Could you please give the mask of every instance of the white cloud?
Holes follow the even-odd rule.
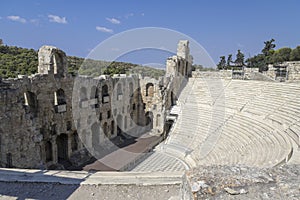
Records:
[[[132,13],[130,13],[124,16],[126,17],[124,18],[128,19],[129,17],[133,17],[135,15]]]
[[[18,22],[22,23],[26,23],[26,19],[19,17],[21,16],[16,16],[15,15],[11,16],[7,16],[7,20],[8,18],[9,20]]]
[[[113,24],[120,24],[121,23],[120,20],[119,20],[115,18],[106,18],[106,20]]]
[[[113,30],[111,29],[109,29],[105,27],[96,26],[96,30],[100,31],[101,32],[109,33],[113,33]]]
[[[49,21],[52,22],[64,24],[68,24],[67,23],[66,17],[62,17],[55,15],[48,15]]]
[[[145,14],[143,13],[141,13],[141,16],[145,16]]]

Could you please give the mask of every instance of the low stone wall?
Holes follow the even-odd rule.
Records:
[[[227,79],[231,79],[232,77],[232,71],[230,70],[211,71],[201,71],[197,70],[192,72],[192,77],[195,78],[212,78]]]

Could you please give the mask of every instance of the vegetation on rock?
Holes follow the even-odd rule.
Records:
[[[110,62],[98,60],[94,60],[81,58],[73,56],[68,56],[68,72],[74,75],[80,74],[83,75],[98,76],[102,74],[110,75],[117,74],[127,74],[138,73],[155,78],[157,78],[165,74],[164,70],[143,66],[135,64],[122,62]],[[29,75],[37,73],[38,67],[38,53],[36,50],[12,46],[3,45],[0,39],[0,77],[7,78],[14,78],[20,75]]]

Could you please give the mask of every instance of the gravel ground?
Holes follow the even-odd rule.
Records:
[[[121,200],[125,199],[136,200],[155,200],[157,199],[162,200],[175,199],[174,196],[179,197],[179,185],[164,185],[150,186],[128,185],[64,185],[60,184],[40,183],[31,183],[9,182],[0,182],[0,199],[45,199],[49,200],[72,199],[80,199],[86,200],[90,199],[105,200]]]

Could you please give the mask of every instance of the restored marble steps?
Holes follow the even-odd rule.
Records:
[[[243,165],[261,167],[272,167],[277,165],[286,163],[290,158],[295,163],[300,163],[300,158],[298,148],[300,144],[300,85],[287,83],[277,83],[258,81],[226,80],[213,80],[198,78],[191,78],[182,92],[178,100],[180,108],[177,120],[169,136],[150,157],[140,164],[140,167],[134,170],[146,170],[145,165],[152,165],[147,169],[174,170],[165,166],[172,165],[173,161],[168,164],[169,156],[181,163],[185,163],[190,166],[199,165]],[[184,170],[184,167],[178,167],[176,170]],[[164,158],[167,162],[161,162]]]

